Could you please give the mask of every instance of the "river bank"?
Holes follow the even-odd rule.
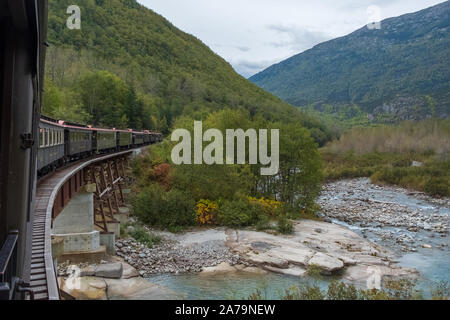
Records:
[[[412,191],[397,187],[387,186],[380,186],[372,184],[369,179],[359,179],[345,180],[331,183],[324,186],[324,190],[319,200],[322,210],[321,217],[327,221],[344,226],[372,242],[389,249],[393,254],[393,259],[398,262],[398,265],[416,269],[420,272],[422,288],[428,287],[431,282],[442,281],[450,282],[450,241],[448,234],[450,223],[450,198],[435,199],[423,193]]]
[[[308,220],[294,222],[294,235],[285,236],[247,230],[234,230],[222,228],[196,228],[181,234],[176,234],[147,229],[163,239],[160,245],[149,248],[130,239],[116,241],[117,258],[136,271],[133,281],[101,280],[95,279],[94,285],[104,288],[108,299],[156,299],[165,297],[188,299],[211,299],[246,298],[259,289],[266,288],[266,297],[275,299],[286,289],[310,281],[309,269],[313,268],[321,272],[323,279],[319,284],[325,288],[332,280],[340,280],[363,288],[379,288],[385,279],[419,279],[420,289],[428,290],[428,281],[449,281],[450,263],[448,234],[450,206],[449,199],[432,199],[423,194],[398,188],[372,185],[368,179],[356,179],[337,182],[326,185],[319,202],[323,209],[321,213],[324,222]],[[83,282],[91,283],[93,279],[85,278]]]
[[[344,227],[326,222],[304,220],[294,222],[294,234],[289,236],[277,235],[249,230],[234,230],[221,228],[192,230],[182,234],[158,233],[164,240],[162,244],[150,249],[131,240],[118,240],[117,245],[117,255],[139,271],[142,277],[165,274],[180,275],[188,273],[199,274],[204,277],[238,273],[249,273],[262,275],[273,273],[291,277],[306,278],[310,268],[315,267],[323,276],[341,279],[364,288],[380,288],[382,279],[388,277],[396,279],[403,277],[417,277],[415,270],[398,267],[392,259],[392,253],[384,248],[376,245]]]

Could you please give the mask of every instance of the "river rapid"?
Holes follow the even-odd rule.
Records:
[[[450,199],[436,199],[429,197],[422,193],[409,191],[402,188],[386,186],[378,186],[370,183],[370,179],[356,179],[335,182],[326,185],[319,202],[323,209],[320,216],[331,222],[345,226],[363,237],[392,251],[400,266],[417,269],[420,273],[420,279],[419,286],[426,291],[431,284],[444,280],[450,283],[450,241],[448,237],[448,231],[450,219]]]

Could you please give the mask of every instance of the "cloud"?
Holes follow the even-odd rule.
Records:
[[[235,46],[235,48],[243,52],[247,52],[251,50],[251,49],[250,47],[240,46]]]
[[[269,43],[272,46],[277,48],[286,47],[292,50],[297,51],[303,51],[311,48],[319,43],[329,40],[331,37],[325,33],[321,31],[314,31],[304,27],[294,26],[289,26],[283,25],[277,24],[279,25],[268,25],[267,29],[279,35],[278,39]]]
[[[280,60],[274,60],[254,61],[244,60],[240,60],[233,63],[232,64],[236,71],[237,72],[247,78],[248,78],[257,73],[278,62],[280,62]]]
[[[216,48],[228,48],[235,49],[241,52],[247,52],[251,50],[253,48],[246,46],[236,45],[232,45],[228,44],[226,45],[218,43],[214,43],[213,46]]]
[[[322,42],[351,33],[367,24],[369,19],[367,9],[371,5],[379,6],[381,10],[381,18],[386,18],[420,10],[442,2],[443,0],[325,0],[316,1],[296,0],[191,0],[187,1],[173,0],[137,0],[162,15],[181,29],[196,36],[226,60],[231,63],[238,72],[247,77],[258,72],[274,63],[304,51]]]

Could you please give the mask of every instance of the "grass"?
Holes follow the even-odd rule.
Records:
[[[145,245],[150,248],[161,243],[162,238],[148,231],[141,224],[136,223],[132,224],[126,224],[121,226],[121,237],[130,237],[140,243]]]
[[[430,120],[421,122],[405,122],[396,127],[390,126],[385,126],[366,128],[354,128],[339,139],[329,144],[320,151],[325,163],[324,175],[327,181],[365,177],[370,177],[373,183],[395,185],[424,192],[434,197],[450,196],[450,120]],[[419,167],[412,167],[414,161],[424,164]]]
[[[322,150],[322,155],[326,163],[325,170],[325,177],[327,181],[334,181],[342,179],[350,179],[364,177],[370,177],[373,183],[381,184],[394,185],[427,193],[429,195],[435,197],[450,197],[450,160],[438,160],[434,154],[401,154],[381,153],[377,152],[360,155],[351,152],[344,154],[333,154]],[[412,167],[413,161],[418,161],[424,164],[420,167]]]

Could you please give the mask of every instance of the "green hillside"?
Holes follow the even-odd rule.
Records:
[[[297,121],[313,129],[315,136],[323,140],[331,137],[317,121],[307,117],[276,97],[264,91],[236,73],[230,65],[195,37],[179,30],[161,16],[132,0],[49,0],[49,40],[50,46],[47,58],[45,113],[51,116],[101,125],[121,127],[154,128],[167,132],[176,119],[182,115],[203,119],[211,112],[226,108],[247,110],[251,117],[257,116],[269,121]],[[66,27],[67,6],[77,4],[81,9],[81,30],[71,30]]]
[[[390,122],[401,120],[415,119],[419,120],[434,116],[445,118],[450,115],[450,1],[441,4],[418,12],[384,20],[380,30],[369,30],[366,26],[347,36],[320,44],[312,49],[270,67],[249,79],[254,83],[292,104],[337,116],[342,119],[355,118],[368,118],[373,121]]]

